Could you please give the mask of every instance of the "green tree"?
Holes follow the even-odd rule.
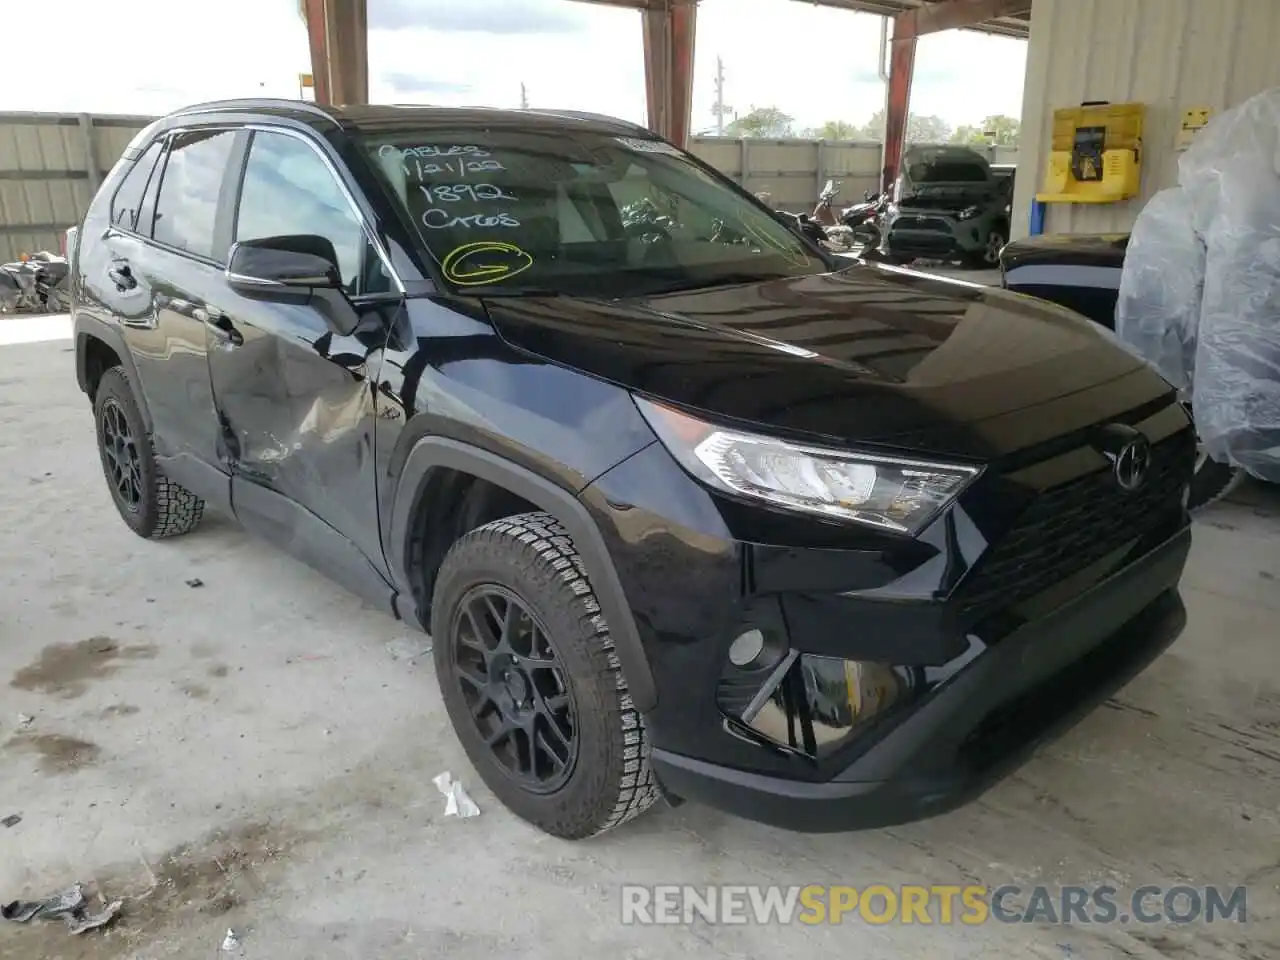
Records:
[[[811,136],[816,139],[833,140],[850,140],[862,138],[863,129],[856,124],[842,120],[829,120],[817,128],[811,131]]]
[[[953,144],[969,146],[985,146],[987,142],[983,127],[965,124],[956,128],[950,140]]]
[[[995,145],[1012,147],[1018,144],[1020,129],[1020,120],[1006,115],[993,115],[984,119],[980,125],[960,125],[950,139],[952,143],[970,145],[985,145],[994,141]]]
[[[906,139],[907,143],[946,143],[953,135],[950,126],[942,118],[932,115],[923,115],[909,114],[907,124]],[[886,112],[882,109],[876,112],[864,127],[862,133],[863,138],[879,141],[883,139]]]
[[[776,107],[753,107],[748,113],[735,119],[726,126],[726,135],[734,138],[757,139],[773,139],[792,136],[794,118]]]
[[[983,127],[984,133],[993,134],[996,145],[1003,146],[1015,146],[1019,143],[1020,129],[1020,119],[1004,115],[992,115],[983,120]]]

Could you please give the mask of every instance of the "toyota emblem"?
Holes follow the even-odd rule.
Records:
[[[1128,441],[1119,452],[1114,461],[1114,475],[1119,486],[1126,491],[1135,491],[1141,487],[1145,480],[1151,465],[1151,448],[1149,442],[1144,436]]]

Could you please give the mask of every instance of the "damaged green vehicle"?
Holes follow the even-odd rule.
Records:
[[[883,220],[878,259],[890,262],[907,262],[914,259],[959,260],[975,267],[998,268],[1000,251],[1009,239],[1010,211],[1013,193],[1014,166],[993,164],[975,149],[953,146],[912,146],[907,150]]]

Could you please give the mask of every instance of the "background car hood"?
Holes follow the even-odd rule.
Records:
[[[1122,266],[1129,239],[1129,233],[1114,234],[1067,234],[1030,236],[1007,244],[1001,253],[1001,263],[1007,269],[1029,265],[1096,266],[1117,268]]]
[[[1064,427],[1041,416],[1026,417],[1017,437],[993,434],[980,425],[1067,395],[1080,394],[1141,369],[1141,363],[1113,344],[1102,330],[1062,308],[980,285],[951,282],[902,269],[859,264],[836,273],[663,295],[641,300],[604,302],[572,298],[488,298],[486,306],[501,336],[519,349],[704,414],[820,442],[887,441],[912,433],[914,447],[985,457],[1061,433]],[[1142,387],[1149,395],[1159,378],[1144,373]]]
[[[984,205],[998,198],[995,185],[991,183],[958,182],[918,185],[907,195],[903,196],[898,206],[904,210],[940,209],[953,210],[960,210],[970,206]]]

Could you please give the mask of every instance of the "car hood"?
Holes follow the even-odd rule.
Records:
[[[1032,265],[1121,267],[1129,240],[1129,233],[1111,234],[1064,234],[1031,236],[1007,244],[1001,255],[1001,260],[1006,269]]]
[[[993,183],[958,182],[918,185],[908,194],[902,197],[898,205],[902,210],[961,210],[971,206],[987,204],[997,199],[997,190]]]
[[[985,458],[1056,436],[1071,426],[1033,409],[1070,395],[1074,415],[1093,423],[1158,395],[1160,381],[1096,327],[1064,308],[979,285],[949,281],[904,269],[859,264],[835,273],[661,295],[645,299],[607,302],[565,297],[488,299],[486,306],[501,337],[522,350],[714,418],[818,442],[882,442],[892,447],[909,437],[912,448]],[[1139,381],[1120,391],[1101,386],[1137,375]]]

